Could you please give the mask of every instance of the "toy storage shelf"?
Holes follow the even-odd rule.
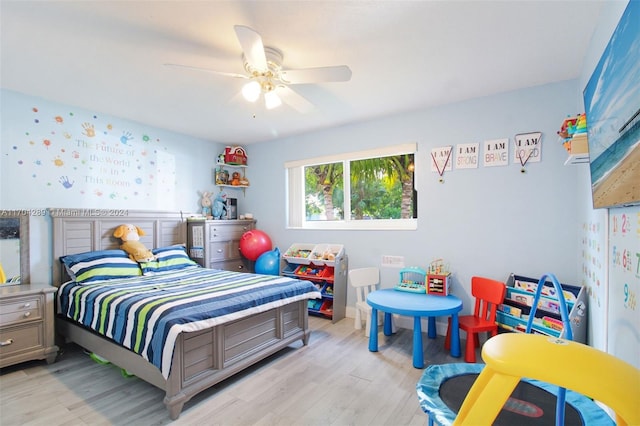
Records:
[[[215,185],[221,189],[223,188],[242,189],[244,195],[246,189],[251,185],[247,184],[242,184],[234,185],[230,183],[224,183],[224,180],[220,180],[219,173],[225,170],[240,170],[242,173],[242,177],[245,178],[246,176],[246,170],[249,166],[217,162],[216,167],[214,179]],[[226,176],[227,182],[231,182],[231,176]]]
[[[519,332],[525,331],[535,292],[538,283],[537,279],[511,274],[507,282],[507,291],[503,304],[499,306],[497,313],[497,324],[504,330]],[[544,286],[532,326],[532,332],[557,337],[564,338],[566,333],[563,327],[559,306],[560,302],[551,283],[547,281]],[[566,301],[574,341],[586,344],[587,310],[587,301],[585,287],[561,284]]]
[[[348,264],[347,258],[341,245],[321,244],[295,244],[285,252],[282,259],[283,263],[282,274],[284,276],[310,281],[321,291],[322,299],[309,299],[308,306],[309,314],[329,319],[334,323],[345,317],[346,311],[347,278]],[[308,249],[310,255],[315,247],[330,248],[335,248],[335,258],[330,260],[314,259],[308,257],[301,257],[291,256],[292,253],[306,253]]]

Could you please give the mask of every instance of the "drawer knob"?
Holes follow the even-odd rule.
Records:
[[[23,308],[27,308],[31,307],[31,304],[27,302],[27,304],[26,302],[23,306]]]
[[[219,253],[223,253],[223,250],[221,249],[217,249],[218,254]]]
[[[13,343],[13,339],[7,339],[7,340],[0,342],[0,347],[5,346],[11,345]]]
[[[243,265],[239,265],[238,268],[238,270],[240,270],[244,269],[244,266]]]
[[[28,318],[31,314],[31,312],[26,312],[22,315],[26,318]]]

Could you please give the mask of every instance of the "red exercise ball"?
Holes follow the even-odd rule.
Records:
[[[243,234],[240,240],[239,247],[242,254],[247,258],[254,261],[262,254],[272,249],[272,243],[270,237],[265,232],[258,230],[250,230]]]

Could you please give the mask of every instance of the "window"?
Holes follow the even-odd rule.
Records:
[[[414,187],[415,161],[416,144],[406,144],[400,146],[312,159],[286,163],[288,186],[288,226],[295,228],[320,229],[416,229],[417,209],[417,194]]]

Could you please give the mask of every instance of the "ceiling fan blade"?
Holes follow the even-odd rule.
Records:
[[[290,88],[284,85],[280,85],[276,88],[276,92],[282,101],[296,110],[302,113],[307,113],[311,111],[316,107],[302,96]]]
[[[300,69],[286,70],[281,71],[280,76],[281,80],[286,83],[291,84],[320,83],[318,82],[342,82],[351,80],[352,73],[349,67],[345,65],[335,66]]]
[[[244,54],[245,59],[251,67],[259,71],[267,71],[268,69],[265,51],[261,36],[251,28],[237,24],[234,28]]]
[[[241,78],[245,79],[250,78],[246,75],[237,73],[231,73],[218,71],[210,69],[190,66],[178,64],[166,63],[165,66],[182,68],[196,71],[205,72],[226,76],[237,78]]]

